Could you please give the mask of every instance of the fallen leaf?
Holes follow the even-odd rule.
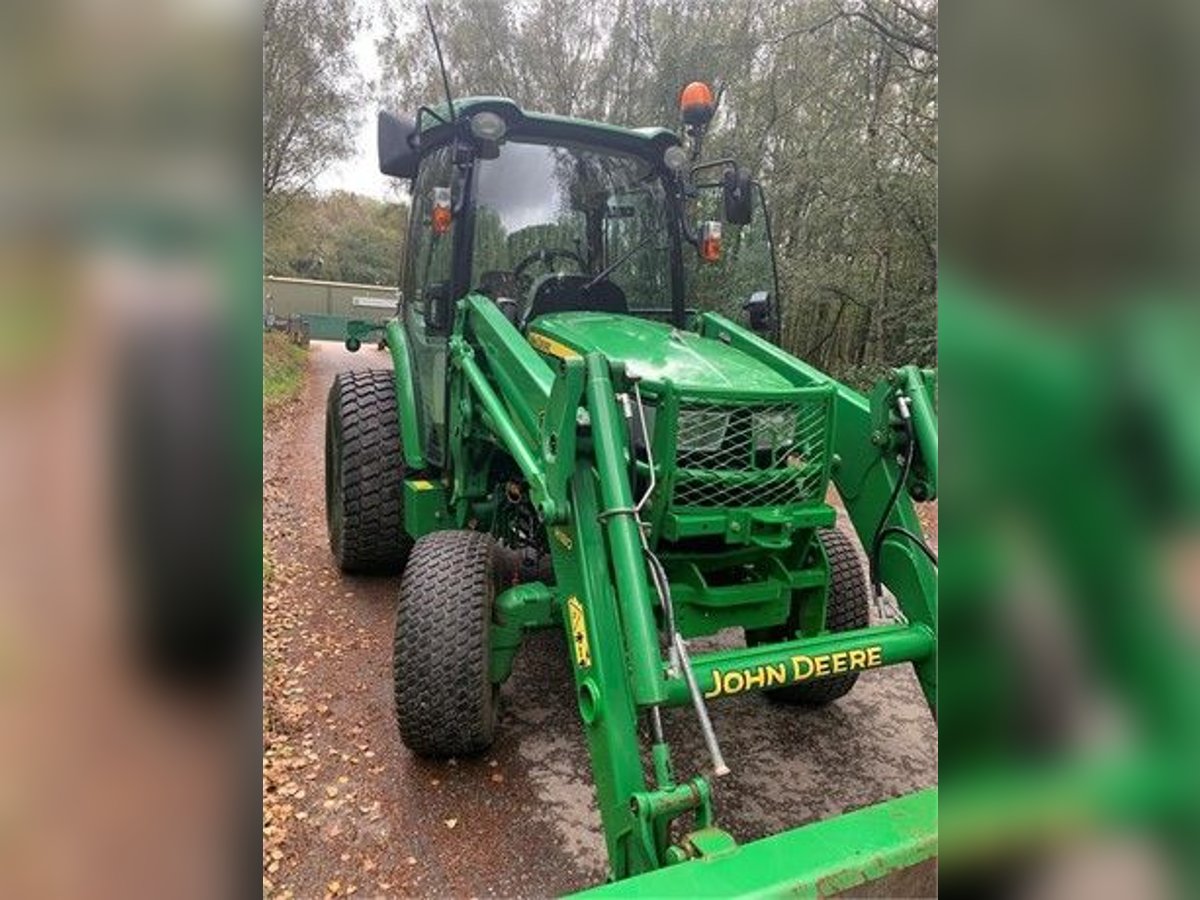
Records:
[[[338,789],[335,785],[327,786],[326,791],[327,796],[331,798],[336,797],[338,793]]]
[[[456,827],[458,821],[457,818],[451,818],[443,821],[450,830]]]
[[[494,773],[491,775],[491,779],[493,782],[500,783],[504,781],[503,775],[499,773]]]

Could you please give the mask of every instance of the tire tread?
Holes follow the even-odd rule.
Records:
[[[327,519],[331,549],[341,571],[356,574],[396,574],[402,569],[412,545],[403,523],[403,483],[405,471],[393,377],[391,370],[343,371],[336,376],[328,394],[326,454],[341,452],[341,484],[326,484]],[[342,523],[340,530],[334,525],[333,503],[341,503]]]
[[[490,746],[494,738],[497,693],[490,680],[490,627],[495,590],[495,548],[490,534],[469,531],[444,531],[427,534],[416,541],[403,576],[397,608],[393,661],[394,695],[397,725],[404,744],[420,756],[437,758],[477,754]]]

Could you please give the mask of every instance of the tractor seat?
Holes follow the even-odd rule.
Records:
[[[505,297],[518,298],[520,294],[517,279],[513,272],[502,270],[487,270],[480,275],[477,289],[479,293],[483,294],[495,300]]]
[[[541,277],[535,286],[525,322],[527,324],[544,314],[554,312],[593,311],[628,315],[629,311],[626,295],[620,287],[605,278],[588,289],[584,289],[594,276],[582,274],[552,274]]]

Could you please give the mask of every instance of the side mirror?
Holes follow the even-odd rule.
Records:
[[[385,111],[380,111],[378,115],[377,130],[378,155],[380,172],[389,176],[412,179],[416,176],[419,155],[414,145],[417,132],[416,120],[405,117],[399,117]]]
[[[772,310],[771,296],[768,291],[758,291],[751,294],[750,298],[743,304],[743,308],[748,314],[750,329],[759,334],[770,334],[772,330]]]
[[[731,166],[725,170],[723,178],[724,212],[725,221],[731,224],[745,225],[752,221],[752,183],[748,172],[736,166]]]
[[[426,286],[424,292],[424,312],[426,324],[429,329],[438,332],[444,332],[449,330],[451,311],[449,284],[445,282],[435,282]]]

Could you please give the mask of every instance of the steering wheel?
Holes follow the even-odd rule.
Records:
[[[580,273],[587,271],[587,264],[574,250],[560,248],[545,248],[533,251],[519,261],[513,270],[514,276],[521,281],[525,280],[524,270],[534,263],[540,263],[548,266],[557,258],[568,258],[578,266]]]

